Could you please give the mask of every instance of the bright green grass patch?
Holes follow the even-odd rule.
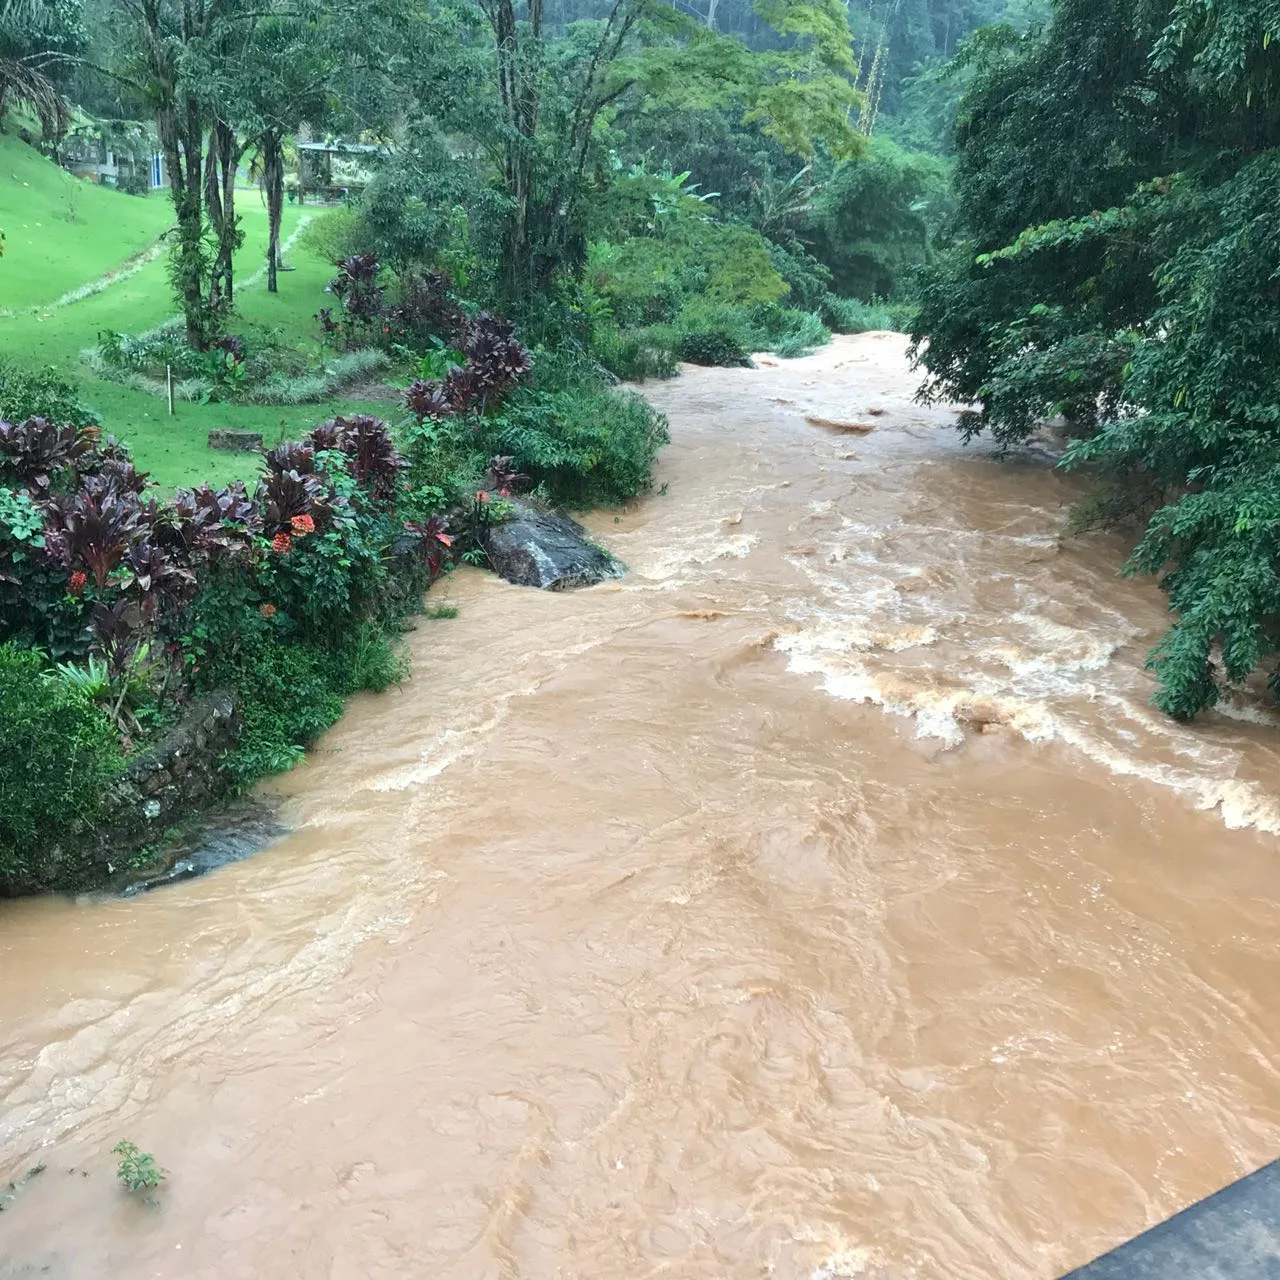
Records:
[[[339,414],[370,413],[384,417],[396,415],[395,404],[338,399],[314,406],[251,406],[215,403],[204,405],[178,403],[174,416],[169,418],[164,400],[108,382],[96,381],[86,384],[85,397],[104,418],[104,431],[124,438],[131,448],[136,463],[167,491],[205,481],[221,485],[232,479],[249,479],[258,474],[262,464],[255,455],[222,453],[207,449],[208,430],[223,427],[260,432],[269,447],[283,438],[297,438],[321,421]]]
[[[0,351],[28,365],[54,365],[67,376],[84,377],[86,373],[80,358],[81,351],[96,344],[100,333],[105,329],[137,333],[151,328],[177,314],[166,271],[165,255],[102,291],[61,307],[48,306],[33,312],[0,316]],[[325,302],[324,285],[334,271],[319,260],[306,261],[298,271],[280,274],[280,293],[273,298],[266,291],[264,282],[248,283],[265,260],[267,236],[266,212],[256,191],[240,191],[237,203],[246,236],[235,261],[241,286],[237,299],[238,312],[246,319],[280,326],[290,338],[316,337],[317,327],[312,317]],[[285,209],[282,233],[287,239],[297,225],[301,212],[294,206]],[[7,278],[10,258],[7,253],[0,260],[0,283]]]
[[[122,267],[128,260],[149,247],[174,220],[167,192],[155,192],[146,197],[132,196],[76,178],[12,135],[0,135],[0,228],[5,234],[4,256],[0,259],[0,308],[11,311],[54,302],[58,297]]]
[[[208,450],[206,440],[211,428],[234,427],[262,433],[269,446],[282,437],[297,437],[325,418],[348,412],[395,414],[395,405],[339,398],[319,404],[296,406],[262,406],[178,403],[171,418],[163,398],[93,377],[80,359],[82,351],[95,345],[103,329],[140,333],[172,317],[176,312],[162,256],[104,290],[63,306],[0,316],[0,354],[30,367],[55,366],[63,375],[82,382],[82,397],[103,416],[103,430],[127,441],[137,462],[166,490],[207,480],[215,484],[255,475],[260,462],[252,455],[229,455]],[[266,260],[267,224],[265,208],[257,190],[241,190],[237,197],[246,239],[237,257],[237,315],[228,328],[247,322],[279,328],[288,342],[316,343],[317,363],[322,357],[314,314],[331,299],[323,290],[335,269],[299,244],[285,254],[286,263],[296,269],[279,275],[279,294],[268,294],[260,270]],[[285,207],[281,236],[287,241],[304,217],[324,217],[323,211]],[[11,259],[8,252],[0,260],[0,290],[7,279]],[[156,193],[147,199],[169,210],[167,193]],[[101,191],[118,199],[145,204],[145,200]],[[88,282],[73,279],[68,288]]]

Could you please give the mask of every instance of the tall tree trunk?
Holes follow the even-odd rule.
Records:
[[[593,127],[600,111],[623,94],[630,82],[610,87],[606,78],[642,10],[636,0],[614,0],[575,98],[560,152],[550,161],[538,159],[537,138],[543,58],[542,40],[543,0],[528,0],[528,31],[522,43],[513,0],[481,0],[495,36],[500,106],[506,127],[500,162],[503,185],[512,202],[503,237],[501,276],[508,301],[517,304],[530,294],[547,289],[561,266],[577,271],[586,255],[578,202]]]
[[[221,273],[223,256],[221,228],[223,222],[222,189],[218,169],[218,147],[217,124],[210,125],[203,178],[204,200],[211,228],[218,243],[218,247],[212,267],[209,286],[209,301],[211,309],[216,313],[222,306],[222,284]]]
[[[201,107],[193,95],[187,93],[180,117],[173,172],[180,174],[179,188],[172,193],[178,222],[177,262],[178,284],[182,298],[188,343],[196,350],[204,350],[213,336],[214,321],[208,292],[209,266],[205,237],[206,225],[201,186],[203,159],[203,125]]]
[[[192,94],[179,92],[176,55],[161,16],[161,0],[141,0],[142,33],[149,70],[154,80],[156,125],[167,171],[177,224],[171,259],[171,278],[183,310],[187,343],[195,349],[203,349],[212,335],[206,288],[208,266],[204,237],[205,228],[202,195],[204,129],[200,104]]]
[[[270,293],[278,292],[277,272],[280,266],[280,234],[284,196],[284,161],[282,137],[278,129],[271,129],[264,135],[261,144],[263,176],[267,199],[269,223],[269,238],[267,256],[267,286]]]
[[[505,292],[510,302],[519,303],[532,288],[533,245],[530,233],[531,203],[534,198],[534,171],[533,157],[540,102],[542,0],[529,0],[530,33],[522,47],[512,0],[493,0],[488,11],[496,42],[500,103],[508,130],[502,157],[502,178],[513,205],[504,236],[502,272]]]
[[[235,181],[239,160],[244,148],[237,142],[235,132],[225,121],[217,120],[210,126],[208,152],[205,170],[205,196],[211,224],[218,242],[210,285],[210,305],[217,314],[231,311],[234,301],[234,253],[243,240],[235,210]]]

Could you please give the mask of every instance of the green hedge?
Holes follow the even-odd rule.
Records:
[[[236,745],[223,761],[223,768],[242,788],[269,774],[287,770],[300,761],[309,747],[343,715],[345,697],[364,690],[379,692],[407,676],[407,663],[392,650],[392,631],[372,620],[354,627],[334,649],[298,643],[282,643],[270,636],[255,637],[233,652],[216,655],[202,675],[205,686],[231,688],[240,700],[243,726]]]
[[[638,395],[605,385],[590,364],[550,352],[538,352],[534,384],[513,391],[498,417],[481,420],[479,441],[485,454],[513,455],[517,469],[529,475],[551,500],[579,507],[615,504],[649,489],[657,452],[669,440],[667,420]]]

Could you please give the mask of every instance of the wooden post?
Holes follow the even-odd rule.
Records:
[[[174,391],[172,369],[171,365],[167,363],[166,368],[167,398],[168,402],[168,412],[171,417],[174,413]]]

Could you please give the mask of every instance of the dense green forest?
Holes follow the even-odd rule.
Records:
[[[155,120],[177,196],[189,339],[208,338],[196,304],[202,287],[214,312],[234,280],[236,166],[250,161],[277,209],[285,198],[285,154],[297,134],[358,139],[388,148],[361,212],[362,237],[390,266],[461,259],[496,240],[508,249],[500,264],[478,255],[475,291],[510,304],[581,278],[592,244],[663,233],[683,220],[735,224],[758,232],[786,291],[771,277],[754,289],[709,292],[757,303],[771,295],[840,323],[823,296],[898,299],[909,296],[908,272],[929,256],[949,210],[946,170],[954,108],[967,74],[944,70],[968,33],[995,20],[1020,28],[1039,17],[1044,0],[868,0],[852,4],[694,0],[560,0],[528,7],[459,0],[431,5],[365,0],[350,5],[240,6],[227,0],[134,6],[111,0],[6,0],[0,10],[0,104],[20,102],[37,115],[46,142],[66,130],[69,109],[100,123]],[[738,339],[779,341],[786,329],[776,318],[771,327],[729,322]],[[625,207],[648,199],[660,213],[658,223]],[[650,299],[642,310],[674,318]]]

